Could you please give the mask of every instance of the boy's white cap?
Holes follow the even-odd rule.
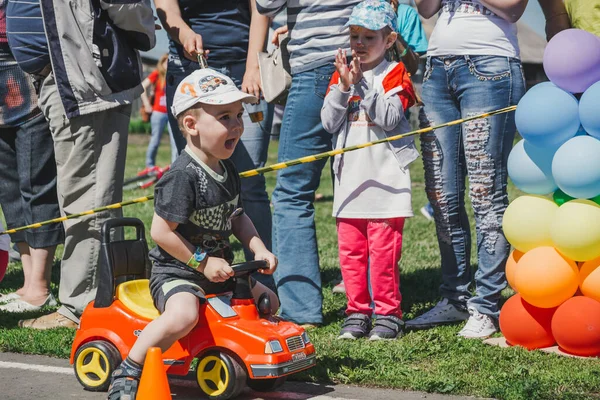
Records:
[[[259,101],[255,96],[245,93],[238,89],[232,80],[227,76],[209,68],[203,68],[195,71],[184,79],[178,86],[173,99],[173,104],[171,108],[172,113],[176,117],[184,111],[199,103],[218,105],[230,104],[239,101],[246,103],[255,103]]]

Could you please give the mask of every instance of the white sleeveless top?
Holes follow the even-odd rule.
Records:
[[[490,55],[512,57],[519,58],[519,49],[516,24],[511,23],[496,15],[477,0],[466,1],[462,0],[442,0],[442,7],[437,21],[429,41],[428,55],[433,56],[462,55]]]

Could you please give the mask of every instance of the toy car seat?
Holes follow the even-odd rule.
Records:
[[[145,238],[145,228],[141,220],[134,218],[116,218],[106,221],[103,225],[101,231],[102,240],[101,261],[99,268],[99,283],[94,305],[95,308],[105,308],[110,306],[115,298],[120,300],[126,307],[139,315],[152,319],[159,315],[153,304],[149,291],[149,281],[151,266],[148,256],[148,247]],[[114,228],[134,227],[136,232],[136,238],[132,240],[119,240],[115,241],[111,239],[111,233]]]

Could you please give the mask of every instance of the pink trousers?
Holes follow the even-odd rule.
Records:
[[[402,235],[405,217],[386,219],[359,219],[337,218],[337,228],[340,264],[347,297],[347,314],[358,313],[372,315],[371,302],[375,302],[375,315],[392,315],[402,318],[398,261],[401,259]],[[372,299],[369,291],[369,283],[368,274],[370,268],[370,283],[372,291]]]

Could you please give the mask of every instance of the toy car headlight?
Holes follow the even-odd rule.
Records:
[[[304,344],[308,344],[311,343],[310,339],[306,331],[302,333],[302,337]]]
[[[272,340],[268,342],[267,342],[265,346],[265,354],[271,354],[278,353],[283,351],[283,348],[279,340]]]

